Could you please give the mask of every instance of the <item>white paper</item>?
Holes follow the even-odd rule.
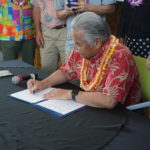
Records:
[[[0,70],[0,77],[3,77],[13,75],[9,70]]]
[[[82,104],[81,104],[72,100],[58,100],[52,99],[54,100],[48,100],[41,102],[36,105],[38,105],[43,107],[54,111],[64,115],[69,113],[82,107],[86,105]]]
[[[50,91],[50,90],[55,89],[50,87],[50,88],[45,89],[39,92],[33,93],[35,94],[30,93],[30,91],[28,89],[20,91],[21,92],[17,92],[10,95],[10,96],[22,101],[29,102],[27,103],[32,103],[34,105],[41,106],[43,109],[43,107],[47,109],[47,110],[51,110],[60,114],[64,115],[74,111],[86,105],[82,104],[81,104],[75,101],[71,100],[55,100],[57,99],[45,100],[43,98],[43,94],[44,94]],[[42,101],[43,100],[45,101]]]
[[[50,87],[50,88],[45,89],[39,92],[33,93],[35,94],[31,93],[30,92],[28,89],[20,91],[21,92],[17,92],[10,95],[11,96],[17,98],[17,99],[25,101],[30,103],[34,103],[38,102],[42,100],[44,100],[43,97],[43,95],[53,89],[53,88]]]

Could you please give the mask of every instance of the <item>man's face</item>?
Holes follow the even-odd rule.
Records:
[[[89,45],[84,41],[84,36],[83,38],[84,34],[79,30],[73,30],[72,33],[73,38],[74,42],[74,49],[77,50],[77,51],[83,58],[88,59],[89,59],[97,54],[98,51],[97,46],[93,46]]]

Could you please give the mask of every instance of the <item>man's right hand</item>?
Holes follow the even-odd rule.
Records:
[[[44,39],[41,31],[37,31],[36,34],[36,42],[38,46],[44,48]]]
[[[30,92],[33,93],[40,91],[46,88],[43,86],[41,81],[31,79],[27,81],[27,86]]]

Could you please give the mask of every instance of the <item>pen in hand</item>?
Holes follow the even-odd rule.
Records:
[[[32,89],[34,89],[34,88],[36,84],[36,79],[35,74],[30,74],[33,81],[33,85]],[[35,92],[36,91],[32,90],[29,91],[34,94]]]
[[[42,83],[40,83],[42,82],[36,79],[37,77],[37,75],[34,75],[30,77],[32,78],[27,81],[27,86],[30,92],[31,93],[35,93],[41,91],[41,90],[46,88],[47,87],[43,87]]]

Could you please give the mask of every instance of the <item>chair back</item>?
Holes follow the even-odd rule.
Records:
[[[139,72],[139,76],[141,87],[142,92],[142,96],[144,100],[150,100],[150,71],[147,69],[146,62],[147,61],[146,58],[143,58],[138,56],[134,56],[135,61],[137,68]]]

